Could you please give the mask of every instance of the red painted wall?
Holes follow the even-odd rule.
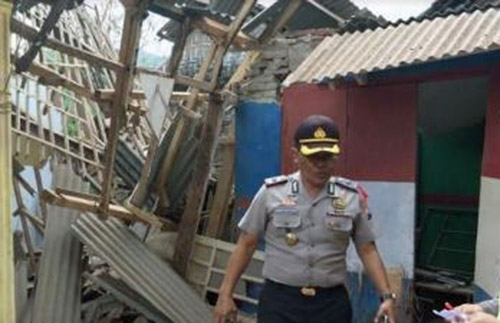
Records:
[[[490,79],[490,86],[488,100],[488,106],[486,114],[485,139],[483,152],[482,175],[489,177],[500,178],[500,68],[496,68],[491,74]]]
[[[417,113],[417,85],[403,85],[381,86],[355,88],[348,90],[348,108],[347,143],[348,177],[360,180],[374,180],[393,181],[414,182],[416,177]]]
[[[297,127],[302,120],[308,116],[315,114],[323,114],[329,116],[336,122],[340,129],[341,137],[345,137],[346,113],[347,106],[346,95],[346,90],[333,90],[325,86],[311,85],[304,85],[285,90],[282,101],[283,110],[282,119],[282,167],[283,173],[287,174],[296,170],[292,158],[293,136]],[[346,155],[342,154],[339,161],[339,167],[338,171],[342,174],[345,170],[344,168]]]
[[[342,145],[342,154],[338,170],[340,175],[359,180],[415,182],[417,137],[416,139],[417,86],[413,84],[395,85],[353,88],[334,90],[325,87],[314,85],[297,86],[285,89],[282,102],[283,110],[283,152],[282,167],[284,173],[289,173],[294,169],[290,154],[291,140],[296,127],[303,118],[312,114],[325,114],[334,118],[340,126]]]

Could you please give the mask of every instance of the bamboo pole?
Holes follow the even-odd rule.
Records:
[[[5,323],[16,323],[16,318],[15,303],[13,241],[11,219],[12,218],[11,205],[12,181],[12,172],[11,108],[10,99],[8,91],[8,77],[10,69],[10,21],[12,6],[11,1],[0,1],[0,136],[3,142],[0,152],[0,301],[0,322]]]

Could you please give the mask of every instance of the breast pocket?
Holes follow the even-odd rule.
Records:
[[[272,214],[272,223],[275,228],[279,234],[283,234],[289,231],[297,229],[301,226],[301,220],[300,215],[298,209],[290,207],[277,207]]]
[[[348,214],[341,214],[341,215],[330,212],[328,212],[326,216],[325,222],[325,226],[328,230],[336,232],[349,234],[353,228],[353,217]]]

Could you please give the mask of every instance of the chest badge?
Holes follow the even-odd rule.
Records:
[[[332,206],[333,206],[335,210],[339,211],[343,211],[344,210],[346,206],[345,201],[343,197],[337,197],[332,200]]]
[[[286,242],[288,246],[292,247],[296,245],[297,244],[299,240],[296,234],[292,232],[287,232],[285,236],[285,242]]]

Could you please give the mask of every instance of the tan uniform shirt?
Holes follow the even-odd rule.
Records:
[[[265,278],[293,286],[312,286],[329,287],[345,283],[346,279],[346,251],[351,237],[357,248],[368,242],[374,241],[374,235],[371,229],[370,218],[367,207],[362,206],[355,184],[345,179],[332,177],[321,193],[314,200],[310,198],[300,179],[299,172],[283,177],[266,180],[267,185],[261,187],[239,225],[241,230],[260,235],[265,234],[266,248],[266,257],[263,272]],[[294,246],[286,242],[287,232],[297,238],[298,242]]]

